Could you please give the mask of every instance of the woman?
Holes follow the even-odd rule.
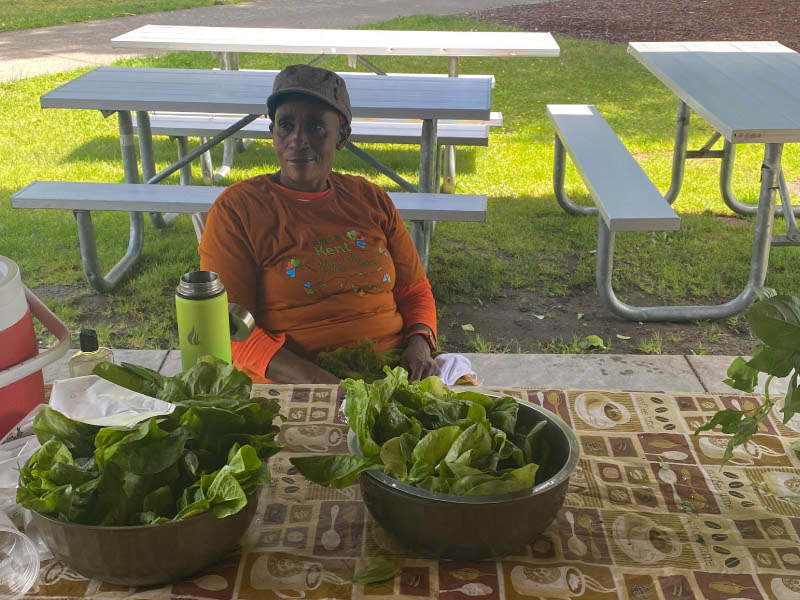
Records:
[[[415,380],[438,372],[431,355],[436,345],[436,310],[431,290],[411,238],[389,197],[382,189],[362,178],[331,172],[335,152],[343,147],[350,133],[351,109],[345,81],[334,72],[306,65],[290,65],[277,75],[267,103],[271,131],[280,170],[235,184],[218,197],[209,213],[199,249],[202,269],[218,272],[227,289],[229,301],[238,303],[254,314],[257,327],[246,342],[232,342],[234,363],[255,377],[286,383],[336,383],[338,378],[313,363],[317,353],[371,339],[377,351],[403,347],[402,362]]]

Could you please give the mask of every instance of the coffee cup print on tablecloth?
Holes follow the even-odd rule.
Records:
[[[604,586],[592,577],[585,574],[578,568],[574,566],[549,566],[517,565],[512,568],[510,574],[511,585],[516,593],[525,596],[535,596],[547,598],[569,599],[579,597],[588,591],[607,593],[615,592],[615,588]]]
[[[574,406],[575,412],[582,421],[592,427],[599,429],[610,429],[628,422],[631,417],[629,409],[622,404],[615,401],[603,394],[595,392],[587,392],[579,395],[575,400]]]
[[[770,581],[769,588],[777,600],[797,600],[800,596],[800,576],[785,576],[781,577],[775,577]]]
[[[741,445],[735,447],[732,458],[728,461],[731,465],[750,466],[754,464],[764,457],[773,457],[784,456],[784,452],[779,452],[763,444],[750,440]],[[697,445],[701,453],[706,457],[715,460],[721,461],[725,452],[730,438],[717,436],[703,436],[698,440]]]
[[[324,453],[345,445],[345,431],[341,426],[329,425],[284,425],[280,433],[283,443],[287,446],[287,450],[302,452],[306,451]]]
[[[682,545],[677,534],[668,527],[658,524],[645,516],[634,513],[626,513],[616,518],[612,525],[613,539],[625,555],[635,563],[642,564],[653,564],[665,559],[679,556],[682,551]]]
[[[249,578],[250,587],[255,590],[270,590],[281,599],[301,599],[307,597],[307,593],[320,587],[325,581],[338,586],[350,585],[348,581],[333,573],[326,571],[322,563],[286,555],[274,554],[263,554],[255,558],[250,569]]]
[[[800,473],[792,471],[771,471],[763,474],[763,478],[768,488],[770,493],[778,498],[788,500],[800,496]]]
[[[783,402],[776,402],[772,409],[773,416],[777,422],[795,433],[800,433],[800,413],[795,413],[791,419],[787,423],[783,424],[783,415],[782,411],[783,407]]]

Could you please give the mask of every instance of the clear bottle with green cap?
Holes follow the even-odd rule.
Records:
[[[70,359],[68,364],[71,377],[76,377],[90,375],[95,365],[104,362],[113,362],[113,354],[111,349],[106,347],[100,347],[98,341],[96,330],[86,328],[81,330],[80,335],[80,351],[76,352]]]

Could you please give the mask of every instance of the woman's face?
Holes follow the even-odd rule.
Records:
[[[338,113],[328,105],[312,97],[297,95],[284,100],[276,109],[274,121],[270,125],[275,150],[280,167],[280,184],[293,189],[312,192],[326,189],[326,181],[331,169],[335,151],[343,146],[347,137],[346,127],[340,127]]]

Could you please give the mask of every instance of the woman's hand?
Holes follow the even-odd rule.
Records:
[[[300,384],[305,383],[328,384],[338,384],[341,379],[304,358],[285,348],[280,348],[269,362],[265,377],[277,383],[283,383]]]
[[[423,379],[428,376],[438,374],[438,367],[431,355],[431,349],[425,337],[421,335],[413,335],[407,339],[407,345],[401,357],[401,364],[408,370],[410,380],[415,381]]]

